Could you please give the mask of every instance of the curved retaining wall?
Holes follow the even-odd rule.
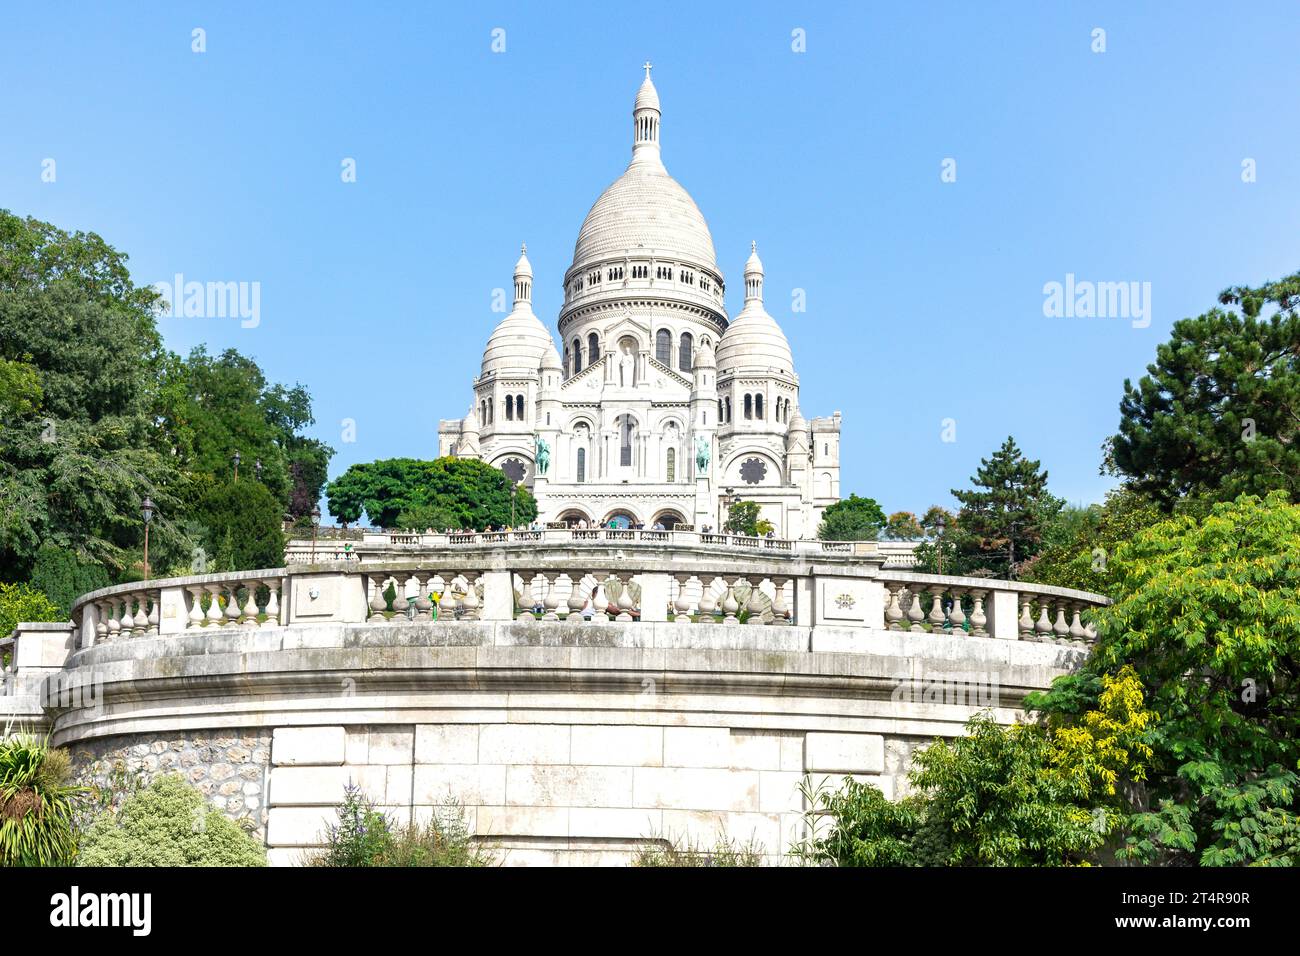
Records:
[[[425,819],[450,797],[463,803],[475,833],[499,847],[506,864],[622,863],[646,839],[668,837],[711,843],[720,832],[778,855],[803,834],[799,780],[854,775],[899,795],[912,749],[935,738],[959,735],[970,714],[989,706],[1000,721],[1013,722],[1025,695],[1079,664],[1087,651],[1061,644],[860,627],[698,624],[459,621],[373,624],[330,623],[210,629],[96,644],[73,650],[57,673],[65,697],[84,706],[44,708],[53,743],[70,747],[84,775],[105,780],[114,767],[148,776],[171,770],[183,772],[229,815],[248,819],[269,844],[272,863],[293,864],[318,840],[348,782],[357,784],[398,821]]]

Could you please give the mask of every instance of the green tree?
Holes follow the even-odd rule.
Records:
[[[242,867],[267,865],[265,850],[235,823],[205,803],[203,795],[178,775],[164,775],[126,799],[118,811],[104,813],[91,825],[84,838],[78,863],[83,866]]]
[[[853,493],[849,498],[841,500],[825,508],[817,534],[821,540],[848,540],[869,541],[876,540],[886,523],[884,512],[874,499],[861,497]]]
[[[364,512],[373,526],[384,528],[398,527],[403,513],[409,518],[431,515],[415,509],[434,508],[450,526],[466,529],[480,529],[508,525],[532,521],[537,515],[536,501],[525,486],[514,487],[509,478],[497,468],[476,459],[444,457],[432,461],[412,459],[390,459],[353,465],[326,487],[329,509],[340,521],[356,522]],[[431,526],[418,520],[414,526]]]
[[[953,490],[952,494],[963,505],[957,516],[954,540],[959,553],[998,577],[1014,577],[1019,564],[1032,557],[1040,548],[1044,523],[1064,504],[1046,492],[1047,472],[1040,469],[1040,462],[1026,459],[1011,436],[990,458],[982,459],[969,490]]]
[[[1111,559],[1121,545],[1131,540],[1140,531],[1161,520],[1163,516],[1152,499],[1127,487],[1122,487],[1109,493],[1103,505],[1090,507],[1073,526],[1059,527],[1044,536],[1045,549],[1021,567],[1020,578],[1032,582],[1084,590],[1114,596],[1115,576],[1108,573]]]
[[[45,545],[38,550],[31,573],[30,586],[42,591],[66,618],[76,597],[107,586],[111,583],[108,574],[101,565],[82,560],[70,549]]]
[[[202,541],[207,555],[211,560],[207,570],[239,571],[283,567],[285,537],[282,531],[282,515],[279,504],[266,487],[255,481],[242,479],[215,484],[195,509],[196,520],[203,526]]]
[[[35,413],[42,403],[43,395],[39,375],[35,367],[24,361],[16,361],[0,358],[0,422],[5,422]]]
[[[1300,791],[1296,771],[1300,761],[1300,543],[1300,509],[1279,489],[1263,500],[1251,495],[1215,505],[1204,519],[1182,514],[1138,531],[1131,542],[1120,546],[1108,564],[1115,604],[1096,613],[1099,641],[1083,670],[1057,680],[1048,694],[1030,702],[1058,720],[1070,720],[1096,700],[1103,677],[1129,664],[1145,688],[1157,720],[1151,739],[1154,771],[1130,795],[1122,827],[1127,836],[1122,853],[1138,861],[1165,865],[1300,864]]]
[[[890,514],[886,522],[883,534],[886,539],[895,540],[917,540],[922,538],[925,532],[916,516],[912,512],[902,511]]]
[[[730,504],[728,510],[728,517],[723,529],[727,533],[750,536],[762,536],[775,529],[770,521],[761,517],[761,507],[757,502],[737,501]]]
[[[1157,348],[1156,359],[1136,386],[1125,380],[1119,432],[1111,440],[1109,458],[1135,489],[1150,495],[1170,512],[1181,497],[1205,495],[1215,500],[1230,500],[1242,493],[1264,494],[1272,490],[1284,490],[1294,502],[1300,492],[1300,272],[1258,288],[1232,288],[1220,295],[1222,308],[1174,324],[1170,340]]]
[[[319,499],[333,448],[300,433],[314,423],[310,396],[302,386],[271,385],[256,362],[230,349],[214,357],[198,346],[184,361],[171,356],[164,364],[162,417],[183,467],[224,480],[233,477],[233,455],[238,451],[241,457],[241,478],[256,479],[256,462],[263,464],[260,479],[283,508],[296,516],[308,514]]]

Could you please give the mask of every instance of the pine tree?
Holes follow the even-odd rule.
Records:
[[[1032,557],[1040,548],[1043,523],[1063,505],[1046,491],[1047,472],[1040,469],[1040,462],[1026,459],[1011,436],[989,459],[983,459],[972,481],[972,489],[951,491],[962,507],[958,515],[955,544],[963,557],[1000,577],[1014,577],[1018,564]]]

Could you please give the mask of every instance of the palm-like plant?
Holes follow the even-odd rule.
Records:
[[[81,788],[67,784],[70,768],[68,751],[50,748],[47,740],[28,734],[22,734],[0,741],[0,866],[52,866],[71,865],[76,853],[73,820],[73,797]]]

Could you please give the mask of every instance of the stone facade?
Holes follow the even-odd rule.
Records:
[[[118,805],[126,782],[135,779],[145,786],[159,775],[179,773],[205,796],[212,806],[249,829],[260,839],[265,838],[267,817],[265,797],[269,775],[272,737],[265,729],[244,729],[212,733],[180,731],[162,736],[142,733],[81,741],[72,747],[74,775],[79,784],[118,793]]]

